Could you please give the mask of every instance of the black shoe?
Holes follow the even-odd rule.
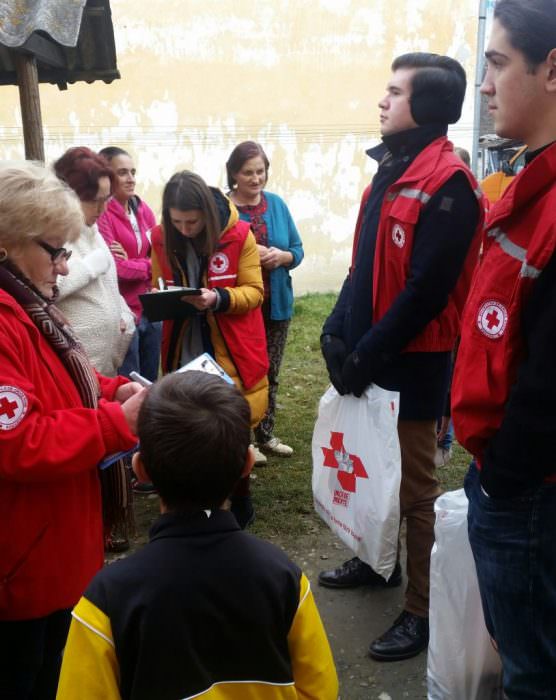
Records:
[[[251,497],[249,496],[241,496],[231,498],[231,504],[230,509],[237,521],[241,529],[245,529],[255,521],[255,513]]]
[[[352,588],[365,585],[373,587],[392,588],[400,586],[402,582],[401,569],[400,563],[398,561],[388,582],[380,575],[375,572],[369,565],[361,561],[357,556],[345,562],[341,567],[331,570],[319,573],[318,583],[323,586],[333,588]]]
[[[417,655],[428,646],[429,636],[429,625],[428,618],[420,617],[404,610],[388,631],[371,643],[368,654],[374,659],[380,661],[394,661],[408,659]]]

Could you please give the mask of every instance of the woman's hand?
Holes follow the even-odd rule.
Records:
[[[293,260],[293,255],[288,251],[284,251],[273,246],[268,247],[257,245],[259,252],[261,266],[268,270],[273,270],[279,267],[292,265]]]
[[[201,288],[201,295],[190,295],[182,297],[181,300],[194,306],[197,310],[202,311],[212,308],[216,305],[218,297],[216,291],[205,288]]]
[[[128,256],[126,251],[120,243],[114,240],[109,247],[115,258],[119,260],[127,260]]]
[[[137,435],[137,423],[139,411],[147,393],[148,389],[141,386],[135,382],[131,382],[118,388],[118,391],[132,385],[139,387],[139,391],[135,392],[126,400],[121,405],[121,407],[126,421],[131,432]]]
[[[120,386],[119,386],[114,395],[114,399],[121,404],[125,403],[129,399],[136,394],[140,393],[144,388],[137,382],[129,382]]]

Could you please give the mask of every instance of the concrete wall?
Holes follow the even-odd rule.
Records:
[[[478,2],[469,0],[232,0],[111,0],[121,80],[113,83],[77,84],[62,92],[50,85],[40,86],[48,161],[54,159],[70,145],[87,145],[95,149],[108,145],[121,145],[134,155],[138,171],[138,190],[158,214],[162,186],[175,171],[185,167],[199,172],[209,183],[225,187],[224,163],[235,143],[250,138],[261,141],[272,163],[268,188],[286,198],[306,245],[306,259],[295,275],[296,293],[338,289],[349,264],[349,250],[360,194],[374,170],[364,151],[379,140],[377,103],[382,96],[393,56],[407,51],[422,50],[449,54],[460,60],[467,69],[470,86],[462,120],[450,132],[455,143],[469,148],[471,139]],[[0,92],[0,158],[23,158],[17,89],[6,86]]]

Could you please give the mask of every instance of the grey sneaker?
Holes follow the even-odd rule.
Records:
[[[270,440],[265,443],[260,443],[259,446],[262,451],[276,456],[283,457],[290,457],[293,453],[293,448],[281,442],[279,438],[273,436]]]
[[[254,449],[255,459],[255,463],[254,461],[255,466],[263,466],[267,464],[267,458],[256,446],[252,445],[250,446]]]

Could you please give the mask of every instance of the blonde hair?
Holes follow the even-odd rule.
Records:
[[[72,241],[77,238],[84,224],[84,218],[78,197],[65,183],[61,182],[51,170],[38,163],[28,161],[16,162],[5,161],[0,163],[0,247],[17,248],[44,235],[47,231],[54,230],[60,233],[65,241]]]

